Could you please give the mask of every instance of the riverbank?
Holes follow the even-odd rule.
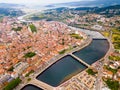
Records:
[[[94,37],[96,35],[96,32],[95,33],[92,33],[90,32],[92,34],[89,34],[87,33],[91,37],[89,37],[86,40],[84,40],[84,42],[78,47],[71,50],[71,51],[65,53],[66,54],[58,55],[52,58],[52,59],[47,61],[46,64],[42,67],[39,68],[40,69],[35,72],[35,74],[33,75],[33,77],[30,78],[34,78],[34,79],[37,80],[35,79],[37,76],[40,75],[41,73],[44,72],[45,70],[61,59],[60,59],[68,55],[67,55],[80,50],[86,47],[87,46],[92,42],[92,38],[96,38]],[[39,87],[42,87],[43,89],[46,89],[46,87],[47,87],[45,83],[41,85],[39,84],[40,86]],[[98,37],[96,37],[101,39],[105,39],[104,38],[100,36],[100,37],[98,36],[99,32],[97,32],[97,35]],[[34,84],[34,81],[30,81],[30,83]],[[49,88],[50,85],[47,84]],[[81,31],[84,31],[84,30],[81,30]],[[41,82],[41,81],[38,81],[38,82]],[[45,86],[44,85],[45,84]],[[46,86],[46,87],[45,86]]]
[[[44,65],[44,67],[42,69],[41,68],[38,70],[30,78],[34,78],[34,79],[52,65],[58,61],[62,58],[70,54],[69,53],[72,53],[79,50],[85,48],[87,46],[92,42],[92,38],[88,37],[84,40],[84,42],[81,43],[81,45],[79,47],[77,47],[71,50],[71,51],[65,53],[65,54],[62,55],[58,55],[54,57],[51,60],[48,60],[48,62],[46,62],[46,65]],[[34,82],[32,80],[30,82],[31,85],[33,83],[34,84]],[[24,83],[24,85],[27,85],[27,83],[26,84]],[[47,83],[48,87],[50,86]],[[20,89],[24,86],[20,87]],[[44,87],[43,89],[47,87]],[[41,87],[40,85],[39,87]],[[45,86],[47,86],[45,85]],[[43,85],[42,85],[43,86]]]
[[[84,41],[80,46],[75,48],[70,51],[65,53],[66,54],[61,54],[54,57],[50,60],[48,60],[49,62],[48,61],[49,65],[48,65],[42,70],[38,72],[37,71],[35,75],[37,78],[38,75],[48,68],[56,62],[60,60],[62,58],[68,55],[70,54],[68,53],[72,53],[82,49],[89,45],[92,41],[93,40],[89,37],[85,40]]]

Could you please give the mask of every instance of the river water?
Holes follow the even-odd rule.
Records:
[[[52,86],[56,86],[55,87],[59,85],[63,82],[71,78],[72,76],[77,74],[86,68],[88,68],[81,63],[72,57],[70,56],[65,56],[65,57],[61,59],[47,69],[37,77],[37,79],[42,81]]]
[[[39,88],[36,86],[29,84],[27,85],[20,90],[44,90],[40,88]]]
[[[109,44],[107,40],[105,39],[93,39],[92,43],[88,46],[86,47],[81,50],[74,53],[73,54],[78,57],[84,61],[89,64],[92,64],[103,57],[104,57],[107,52],[109,48]]]
[[[81,63],[77,61],[77,60],[70,56],[65,56],[65,57],[61,59],[57,62],[51,66],[39,75],[38,75],[37,79],[46,83],[52,86],[56,86],[55,87],[59,85],[65,81],[69,79],[73,76],[85,69],[88,68]],[[74,53],[73,54],[78,57],[84,61],[89,64],[92,64],[103,57],[104,57],[107,52],[109,48],[109,44],[107,40],[105,39],[93,39],[93,40],[90,45],[82,49],[81,50]]]

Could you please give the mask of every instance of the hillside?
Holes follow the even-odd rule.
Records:
[[[0,8],[15,8],[24,7],[24,5],[15,4],[7,3],[0,3]]]
[[[77,11],[83,11],[89,13],[94,13],[98,14],[105,15],[108,17],[111,17],[116,15],[120,15],[120,5],[112,5],[114,6],[103,7],[99,8],[101,7],[81,7],[72,9],[72,10]]]
[[[113,5],[115,6],[111,6],[102,8],[98,8],[94,10],[94,14],[95,13],[103,15],[106,15],[107,17],[111,17],[115,15],[120,15],[120,5]]]
[[[7,16],[19,16],[23,14],[23,12],[22,11],[18,9],[6,8],[0,8],[0,15]]]
[[[99,6],[100,7],[104,7],[112,5],[120,4],[120,0],[108,0],[110,1],[106,0],[90,0],[92,1],[84,0],[86,1],[81,1],[71,2],[65,3],[55,4],[47,5],[47,7],[51,7],[60,6],[69,6],[67,7],[71,6],[82,7],[88,6],[86,7],[95,7]]]

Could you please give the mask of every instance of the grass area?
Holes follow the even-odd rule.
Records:
[[[25,54],[24,57],[26,58],[30,58],[36,55],[37,54],[33,52],[29,52]]]
[[[114,43],[114,48],[118,50],[120,50],[120,43]]]
[[[106,37],[109,37],[110,33],[108,32],[101,32],[102,35]]]
[[[113,34],[112,37],[112,42],[114,46],[115,49],[119,49],[120,51],[120,34]]]
[[[112,38],[112,42],[114,46],[115,49],[120,50],[120,29],[118,28],[113,28],[112,31],[113,33]]]
[[[110,57],[109,55],[109,59],[115,61],[120,61],[120,56],[111,55]]]
[[[36,25],[31,24],[30,26],[29,24],[30,30],[31,28],[32,33],[37,32],[37,30],[35,26]]]
[[[43,14],[41,14],[37,17],[39,17],[39,19],[45,19],[47,17]]]
[[[108,78],[105,82],[110,89],[113,90],[119,90],[120,86],[118,81],[113,80],[109,79]]]
[[[70,35],[70,36],[75,38],[78,39],[83,39],[83,37],[82,37],[78,34],[73,33],[71,34]]]
[[[31,78],[28,78],[27,81],[31,81]]]
[[[94,75],[98,73],[96,71],[92,71],[94,70],[89,68],[86,72],[90,75]]]
[[[8,84],[3,90],[13,90],[21,81],[21,79],[19,78],[17,78],[13,80],[9,83]]]
[[[119,28],[113,28],[112,31],[114,33],[120,34],[120,32]]]
[[[59,54],[63,54],[68,50],[65,49],[61,51],[60,50]]]
[[[35,21],[40,20],[48,18],[47,17],[41,14],[42,15],[36,16],[32,16],[28,19],[35,20],[37,20]]]
[[[67,52],[68,52],[74,48],[76,48],[76,46],[72,47],[71,46],[67,49],[65,49],[59,52],[59,54],[63,54]]]
[[[120,34],[113,34],[112,36],[112,40],[113,44],[115,42],[120,42]]]
[[[25,75],[25,77],[27,77],[31,74],[35,72],[32,70],[30,72]]]
[[[18,27],[16,28],[12,28],[12,30],[17,31],[21,31],[22,27]]]
[[[103,25],[103,22],[99,21],[98,22],[99,25]]]

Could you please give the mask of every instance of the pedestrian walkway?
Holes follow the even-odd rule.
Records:
[[[43,89],[44,90],[54,90],[54,87],[51,86],[47,84],[36,79],[34,79],[28,83],[31,84]]]
[[[85,62],[71,53],[69,54],[80,62],[88,67],[90,67],[90,65]]]

